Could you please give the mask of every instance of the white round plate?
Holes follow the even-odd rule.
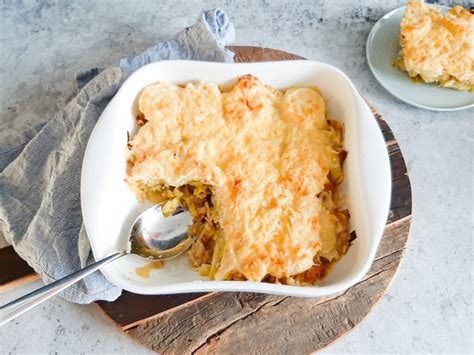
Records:
[[[400,27],[400,23],[406,7],[401,7],[390,12],[381,18],[373,27],[368,37],[366,48],[366,53],[369,66],[373,74],[380,84],[389,92],[396,97],[405,102],[414,106],[430,110],[441,111],[450,111],[466,109],[470,107],[474,107],[474,93],[445,88],[433,84],[419,83],[415,83],[409,78],[407,73],[400,70],[394,67],[393,62],[397,57],[400,50],[399,39]],[[436,6],[442,10],[446,10],[448,8],[441,6]]]

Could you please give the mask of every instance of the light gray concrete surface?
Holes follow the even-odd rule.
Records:
[[[44,121],[75,93],[73,77],[76,72],[95,66],[104,66],[123,56],[128,56],[171,35],[192,23],[201,10],[219,6],[226,10],[235,24],[238,44],[277,48],[335,65],[347,73],[365,97],[372,101],[387,120],[399,141],[408,166],[413,190],[414,218],[410,242],[399,273],[386,295],[369,316],[351,333],[325,349],[322,353],[473,353],[472,307],[473,287],[473,158],[474,110],[449,113],[429,112],[409,106],[391,96],[375,81],[366,64],[365,43],[369,31],[377,19],[392,9],[402,5],[400,1],[302,1],[144,1],[16,1],[2,0],[0,30],[0,130],[11,126],[26,131],[28,137],[34,135]],[[144,353],[149,351],[122,334],[91,305],[81,306],[70,304],[60,299],[54,299],[0,329],[0,352],[57,352],[62,353],[117,352]],[[25,288],[0,296],[0,303],[26,292]],[[25,142],[13,142],[20,146]]]

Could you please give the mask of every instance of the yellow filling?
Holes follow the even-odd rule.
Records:
[[[260,82],[257,78],[248,75],[239,78],[237,85],[228,92],[222,93],[216,85],[202,82],[180,86],[164,83],[156,83],[144,89],[139,98],[138,132],[129,142],[129,155],[126,181],[139,199],[162,203],[165,214],[171,214],[179,205],[188,210],[194,219],[188,231],[196,239],[189,252],[189,262],[201,274],[216,280],[247,280],[302,285],[313,284],[324,277],[335,263],[346,253],[350,245],[349,214],[343,205],[338,188],[344,179],[342,164],[346,156],[343,146],[343,126],[336,121],[328,118],[324,100],[318,90],[313,88],[294,88],[282,92]]]
[[[394,63],[395,67],[407,72],[410,78],[418,82],[435,83],[441,86],[464,91],[474,91],[474,15],[459,5],[447,11],[444,15],[436,8],[419,1],[409,1],[406,8],[400,27],[400,44],[402,48]]]

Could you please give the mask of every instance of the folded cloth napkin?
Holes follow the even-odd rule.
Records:
[[[82,221],[80,201],[80,175],[83,156],[89,136],[100,115],[129,73],[148,63],[168,59],[183,59],[233,62],[233,53],[223,46],[232,42],[235,36],[233,26],[224,12],[220,8],[203,13],[194,25],[177,34],[174,38],[150,48],[134,58],[121,60],[113,66],[106,69],[93,69],[79,75],[76,81],[80,90],[76,97],[60,112],[51,118],[13,161],[1,161],[0,166],[7,166],[0,174],[0,225],[7,240],[19,255],[29,263],[47,284],[83,268],[94,261],[90,245]],[[98,300],[114,300],[121,294],[121,290],[107,281],[99,271],[63,291],[62,297],[76,303],[88,303]],[[7,151],[0,141],[0,161],[12,157],[1,153]]]

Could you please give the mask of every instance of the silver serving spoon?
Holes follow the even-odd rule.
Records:
[[[188,212],[181,208],[177,209],[170,217],[164,217],[162,212],[161,205],[156,205],[143,212],[135,221],[130,231],[126,249],[111,255],[76,272],[4,305],[0,307],[0,326],[49,299],[68,287],[109,263],[127,254],[136,254],[147,258],[163,260],[172,258],[182,253],[191,246],[193,239],[188,237],[187,227],[192,223],[192,219]]]

